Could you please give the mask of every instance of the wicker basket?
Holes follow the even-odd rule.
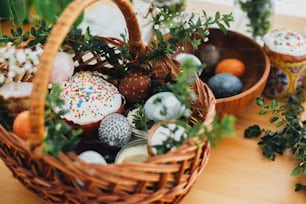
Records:
[[[164,155],[151,157],[145,161],[130,163],[101,165],[84,163],[75,153],[60,153],[58,158],[42,153],[42,143],[44,135],[44,118],[45,96],[48,90],[48,80],[51,72],[53,60],[63,41],[75,20],[82,11],[98,0],[76,0],[68,6],[58,20],[45,45],[39,66],[34,79],[34,86],[31,98],[30,110],[31,116],[31,133],[29,141],[25,141],[0,126],[0,155],[5,164],[12,172],[14,177],[20,181],[27,188],[43,199],[51,203],[162,203],[178,203],[188,192],[208,161],[210,150],[209,142],[192,139],[185,142],[180,148]],[[189,122],[203,121],[203,125],[210,125],[215,113],[215,100],[213,94],[201,80],[197,79],[193,86],[199,100],[193,104],[192,115]],[[112,0],[118,6],[125,18],[129,35],[130,51],[135,57],[133,63],[137,62],[137,57],[150,49],[143,44],[137,19],[128,0]],[[169,74],[174,77],[178,71],[176,64],[171,58],[166,56],[158,62],[151,74],[158,79],[165,80]],[[96,69],[107,70],[107,62],[94,56],[84,61],[82,57],[85,53],[77,53],[75,58],[79,63],[79,68],[84,67],[94,60],[98,61],[92,68]],[[110,38],[106,38],[113,46],[120,45],[121,41]]]

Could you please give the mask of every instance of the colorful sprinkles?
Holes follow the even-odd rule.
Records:
[[[116,87],[112,84],[103,79],[102,77],[92,72],[79,72],[74,74],[70,79],[62,83],[63,92],[62,93],[62,98],[65,100],[66,104],[63,109],[71,110],[65,116],[66,119],[75,123],[82,125],[100,121],[107,115],[114,112],[118,111],[121,107],[122,99],[121,95]]]
[[[306,39],[300,34],[296,32],[285,29],[276,29],[264,35],[264,41],[267,46],[273,51],[283,54],[295,56],[301,56],[306,54]]]

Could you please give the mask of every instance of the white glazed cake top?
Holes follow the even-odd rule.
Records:
[[[121,95],[116,87],[112,84],[106,81],[101,77],[94,74],[90,72],[79,72],[74,74],[70,79],[62,83],[63,90],[62,97],[65,101],[65,105],[62,109],[70,111],[63,116],[68,120],[81,125],[88,124],[100,121],[106,116],[111,113],[118,111],[121,107],[122,101]]]
[[[306,39],[300,34],[296,32],[285,29],[276,29],[266,34],[263,39],[266,46],[273,51],[277,53],[294,56],[301,56],[306,54]]]

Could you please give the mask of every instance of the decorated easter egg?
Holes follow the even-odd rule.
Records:
[[[103,156],[102,155],[95,151],[89,150],[82,152],[79,156],[79,158],[85,162],[89,163],[106,164],[107,164],[107,163]]]
[[[166,153],[169,151],[174,151],[177,147],[176,145],[182,144],[182,140],[183,142],[187,137],[186,129],[179,125],[170,123],[168,124],[162,124],[164,125],[157,124],[150,129],[148,139],[149,153],[153,155],[161,154]],[[169,141],[170,137],[172,141],[171,143],[165,141]]]
[[[98,129],[98,136],[101,142],[106,145],[108,146],[115,147],[122,147],[126,144],[127,144],[131,137],[132,133],[131,127],[127,118],[121,114],[116,113],[112,113],[105,117],[101,122]]]
[[[50,80],[51,83],[58,83],[62,82],[66,80],[72,76],[74,72],[74,62],[72,58],[68,53],[62,52],[58,52],[54,60],[53,68],[51,73]]]
[[[148,99],[145,103],[144,108],[145,114],[147,118],[156,122],[160,121],[173,120],[180,118],[182,115],[187,114],[187,112],[186,108],[177,98],[172,92],[160,92],[156,94],[155,94]]]
[[[243,85],[239,78],[231,74],[227,73],[221,73],[215,75],[208,80],[208,85],[213,92],[216,98],[223,98],[228,97],[241,93],[243,88]]]
[[[120,81],[119,88],[120,93],[123,95],[128,102],[135,103],[141,102],[145,100],[150,96],[151,92],[151,78],[147,75],[144,74],[140,72],[132,72],[134,73],[130,73],[127,75]]]

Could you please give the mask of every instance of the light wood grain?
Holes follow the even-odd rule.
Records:
[[[203,172],[182,202],[184,204],[201,204],[205,203],[212,204],[293,204],[301,204],[306,203],[306,194],[302,192],[295,192],[294,187],[297,182],[302,182],[306,183],[306,177],[301,176],[295,177],[290,176],[291,171],[295,165],[292,160],[292,156],[288,153],[282,156],[278,156],[274,162],[269,160],[263,156],[260,148],[255,140],[244,139],[243,135],[244,129],[253,124],[258,124],[263,127],[270,128],[265,117],[259,117],[257,113],[259,109],[254,102],[249,108],[237,116],[236,133],[235,137],[223,139],[217,143],[217,148],[213,149],[211,155],[209,162]],[[0,203],[13,204],[21,203],[44,204],[45,202],[29,191],[16,180],[1,161],[0,164]],[[276,16],[274,26],[289,28],[298,32],[303,33],[306,25],[306,19],[295,18],[284,16]],[[232,8],[224,7],[219,5],[199,3],[194,1],[188,1],[188,6],[199,9],[204,9],[212,13],[218,10],[222,12],[228,12]],[[303,106],[306,107],[306,102]]]

